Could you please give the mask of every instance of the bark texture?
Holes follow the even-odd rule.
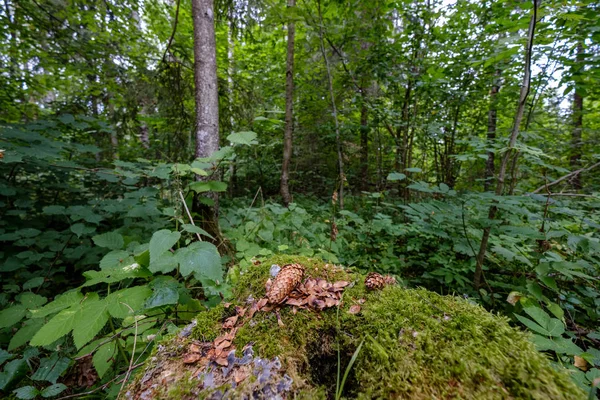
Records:
[[[280,185],[280,191],[284,205],[287,207],[291,201],[291,196],[289,186],[289,169],[292,155],[294,122],[293,119],[293,99],[294,83],[293,79],[294,61],[295,24],[292,18],[288,22],[287,50],[286,73],[286,98],[285,121],[285,127],[283,147],[283,157],[281,178]],[[290,8],[295,7],[295,0],[288,0],[287,6]]]
[[[196,114],[195,129],[196,141],[195,154],[196,158],[208,158],[219,149],[219,120],[217,74],[216,61],[216,45],[214,23],[214,9],[212,0],[192,0],[192,10],[194,37],[194,71]],[[201,218],[200,225],[220,242],[221,235],[218,225],[218,194],[214,192],[208,192],[203,195],[212,201],[201,201],[198,195],[194,200],[193,211],[199,214]],[[214,165],[208,177],[196,176],[196,180],[220,180],[218,169]]]

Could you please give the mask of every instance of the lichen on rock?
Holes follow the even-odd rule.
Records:
[[[252,268],[240,277],[234,288],[234,299],[228,307],[221,305],[196,317],[196,325],[188,337],[175,337],[156,351],[127,393],[129,398],[249,398],[333,398],[338,380],[338,362],[342,376],[359,343],[363,344],[342,391],[345,398],[374,399],[410,398],[415,399],[448,398],[481,399],[524,398],[541,399],[581,399],[584,395],[564,371],[558,370],[528,341],[527,334],[510,326],[506,318],[494,315],[462,298],[443,296],[421,289],[406,289],[399,286],[388,286],[379,291],[366,290],[363,275],[313,259],[289,256],[276,256]],[[292,310],[291,306],[281,305],[277,311],[255,312],[250,319],[236,318],[235,328],[223,324],[250,301],[265,298],[265,282],[269,279],[271,264],[284,265],[291,263],[301,263],[306,269],[305,277],[352,282],[343,292],[342,305],[320,311],[309,309]],[[198,349],[198,362],[184,363],[183,358],[193,342],[199,348],[214,348],[211,342],[226,333],[231,335],[226,362],[219,364],[207,359]]]

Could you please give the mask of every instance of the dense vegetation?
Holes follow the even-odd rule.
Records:
[[[0,303],[0,394],[24,399],[76,395],[115,397],[150,353],[156,341],[189,322],[199,312],[231,297],[231,287],[258,261],[274,254],[309,256],[361,270],[391,273],[407,286],[466,297],[531,332],[531,341],[593,398],[600,383],[600,172],[600,6],[595,1],[361,1],[219,1],[214,4],[218,93],[218,151],[201,152],[198,115],[203,102],[198,83],[198,26],[194,34],[193,8],[208,0],[83,1],[5,0],[0,8]],[[219,214],[217,227],[206,210]]]

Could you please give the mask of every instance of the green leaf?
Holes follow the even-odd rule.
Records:
[[[113,250],[105,255],[100,262],[100,266],[101,270],[105,270],[122,268],[131,265],[135,263],[134,259],[129,252],[121,250]]]
[[[55,384],[58,379],[62,374],[68,368],[70,363],[70,359],[66,357],[59,357],[58,353],[54,352],[49,358],[45,358],[41,359],[40,365],[36,371],[31,377],[31,379],[41,381],[47,381],[51,383]]]
[[[40,317],[35,319],[31,319],[25,322],[23,327],[20,329],[12,336],[8,346],[8,350],[16,349],[24,345],[31,340],[31,339],[39,329],[43,326],[44,322]]]
[[[165,252],[155,260],[151,262],[148,268],[150,272],[155,273],[159,272],[165,274],[169,273],[177,268],[178,264],[178,260],[175,257],[173,253],[169,252]]]
[[[31,309],[42,306],[47,302],[47,298],[30,292],[24,292],[17,298],[27,309]]]
[[[23,358],[11,361],[6,364],[2,373],[0,373],[0,390],[5,390],[9,385],[18,380],[25,375],[28,369],[27,361]]]
[[[46,398],[53,397],[59,394],[68,388],[67,387],[67,386],[61,383],[57,383],[47,387],[43,389],[41,393],[42,397]]]
[[[93,356],[92,361],[98,375],[101,380],[105,374],[111,367],[114,362],[114,356],[116,352],[116,342],[112,341],[105,344],[98,349]]]
[[[401,173],[393,172],[387,176],[387,180],[390,181],[400,181],[406,179],[406,175]]]
[[[256,140],[257,136],[257,133],[250,131],[244,131],[242,132],[235,132],[228,135],[227,140],[234,144],[248,145],[259,144]]]
[[[41,286],[45,281],[44,277],[38,277],[30,279],[23,284],[23,290],[29,290]]]
[[[113,250],[118,250],[122,249],[124,245],[124,241],[123,236],[115,232],[109,232],[94,236],[92,239],[97,246],[104,247]]]
[[[412,168],[406,168],[405,171],[409,172],[418,173],[422,172],[422,169],[420,168],[414,167],[410,167]]]
[[[83,235],[89,234],[94,232],[97,229],[94,227],[89,227],[82,223],[78,223],[71,225],[70,230],[74,233],[79,237]]]
[[[72,306],[78,303],[83,299],[83,295],[78,291],[71,291],[57,296],[55,300],[40,309],[30,311],[32,314],[32,318],[41,318],[51,314],[55,313],[64,309]]]
[[[210,192],[210,191],[217,192],[223,192],[227,190],[227,185],[225,182],[217,181],[208,181],[206,182],[202,181],[194,182],[188,185],[189,189],[197,193]]]
[[[46,346],[66,335],[72,330],[77,314],[77,309],[67,309],[62,311],[55,316],[36,333],[30,342],[30,346]]]
[[[123,319],[131,315],[131,308],[135,312],[142,308],[146,299],[151,295],[152,291],[147,286],[143,285],[144,286],[136,286],[128,288],[112,293],[106,297],[107,308],[109,313],[114,317]]]
[[[214,237],[200,227],[190,224],[183,224],[182,227],[183,230],[191,233],[195,233],[203,235],[209,238],[214,240]]]
[[[101,330],[107,322],[109,317],[107,309],[108,303],[103,299],[101,301],[96,293],[89,293],[76,314],[73,326],[73,340],[78,350],[94,338]]]
[[[181,236],[180,232],[173,232],[167,229],[158,231],[153,234],[149,244],[150,258],[150,263],[157,260],[163,254],[168,251],[177,243]]]
[[[20,321],[25,315],[27,310],[25,306],[21,304],[19,304],[0,311],[0,328],[6,328],[14,325]]]
[[[6,361],[13,357],[14,355],[10,353],[5,350],[0,348],[0,365],[1,365]]]
[[[212,244],[207,242],[196,242],[187,247],[180,249],[176,252],[176,256],[179,262],[181,274],[186,277],[193,273],[198,280],[204,278],[212,280],[216,282],[222,281],[223,273],[221,263],[221,259],[216,247]]]
[[[13,392],[18,399],[26,400],[30,400],[35,398],[40,393],[35,387],[31,386],[24,386],[13,391]]]
[[[152,282],[153,292],[151,296],[147,300],[145,306],[147,309],[166,305],[177,304],[179,297],[180,284],[174,279],[170,277],[159,277]]]
[[[58,118],[62,123],[67,124],[71,124],[76,121],[75,120],[74,116],[71,114],[63,114]]]
[[[550,336],[550,334],[547,330],[528,318],[520,316],[515,314],[515,317],[526,326],[535,332],[539,333],[546,336]]]

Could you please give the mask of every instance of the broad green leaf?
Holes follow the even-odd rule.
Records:
[[[406,168],[405,171],[411,172],[418,173],[422,172],[422,169],[420,168],[414,167],[410,167],[412,168]]]
[[[153,234],[149,244],[150,258],[150,263],[157,260],[164,253],[169,250],[177,243],[181,236],[180,232],[173,232],[167,229],[158,231]]]
[[[101,330],[107,322],[109,317],[107,309],[108,305],[106,299],[100,300],[96,293],[90,293],[79,308],[75,317],[73,325],[73,337],[75,345],[78,349],[82,347],[94,338]]]
[[[176,256],[179,261],[181,274],[186,277],[193,273],[197,279],[205,278],[215,281],[222,281],[223,273],[221,263],[221,259],[216,247],[212,244],[207,242],[196,242],[187,247],[180,249],[176,252]]]
[[[57,383],[47,387],[41,391],[41,393],[42,397],[47,398],[56,396],[62,392],[67,389],[67,386],[61,383]]]
[[[26,344],[44,324],[44,320],[40,318],[32,319],[25,322],[23,326],[12,336],[8,346],[8,350],[16,349]]]
[[[137,278],[146,278],[152,275],[147,269],[143,268],[136,263],[112,269],[97,271],[87,271],[83,273],[87,280],[81,287],[87,287],[95,285],[99,283],[112,283],[119,282],[126,279]]]
[[[125,318],[131,315],[130,307],[135,312],[143,307],[145,301],[152,293],[149,287],[145,286],[136,286],[128,288],[112,293],[106,297],[107,308],[110,315],[116,318]]]
[[[105,344],[98,349],[93,356],[92,359],[93,364],[97,372],[99,377],[102,378],[105,374],[111,367],[114,362],[114,356],[116,352],[116,342],[112,341],[106,344]]]
[[[35,399],[35,398],[40,392],[35,387],[31,386],[25,386],[17,389],[13,391],[13,392],[18,399],[24,400],[28,400]]]
[[[28,309],[32,309],[43,306],[47,302],[47,298],[30,292],[23,292],[17,299]]]
[[[189,185],[189,189],[197,193],[210,192],[208,191],[219,192],[225,192],[227,189],[227,185],[225,182],[217,181],[208,181],[206,182],[202,181],[194,182]]]
[[[3,372],[0,373],[0,390],[3,390],[12,383],[22,378],[28,371],[28,367],[26,359],[21,358],[8,362],[4,367]]]
[[[159,277],[152,282],[153,293],[146,301],[145,308],[152,308],[166,305],[177,304],[179,297],[180,284],[174,279],[170,277]]]
[[[390,181],[399,181],[404,180],[406,179],[406,175],[401,173],[393,172],[387,176],[387,180]]]
[[[70,291],[63,294],[57,296],[55,300],[40,309],[30,311],[32,314],[32,318],[41,318],[51,314],[55,313],[64,309],[72,306],[78,303],[83,299],[83,295],[78,291]]]
[[[170,252],[166,252],[161,255],[155,260],[151,262],[148,268],[150,272],[155,273],[159,272],[165,274],[169,273],[177,268],[178,264],[178,261],[174,254]]]
[[[113,250],[105,255],[100,262],[100,268],[103,270],[122,268],[126,266],[130,265],[134,263],[134,259],[129,252],[121,250]]]
[[[6,361],[13,357],[14,355],[5,350],[0,348],[0,365],[1,365]]]
[[[538,324],[531,320],[525,317],[523,317],[519,315],[515,315],[516,318],[526,326],[535,332],[546,336],[550,336],[550,332],[549,332],[544,328]]]
[[[94,227],[89,227],[82,223],[78,223],[71,225],[70,230],[78,236],[76,237],[80,237],[83,235],[89,234],[94,232],[97,229]]]
[[[58,353],[52,353],[51,357],[41,359],[40,364],[35,373],[31,377],[31,379],[41,381],[47,381],[51,383],[55,384],[58,379],[62,374],[68,368],[70,363],[70,359],[66,357],[59,357]]]
[[[545,311],[538,307],[526,307],[522,310],[525,312],[531,317],[533,318],[535,322],[544,327],[547,325],[551,318]]]
[[[72,331],[78,309],[67,309],[62,311],[55,316],[38,331],[30,341],[30,346],[46,346],[66,335]]]
[[[45,279],[42,275],[41,277],[37,277],[30,279],[23,284],[23,290],[28,290],[39,287],[40,286],[45,282]]]
[[[250,131],[245,131],[241,132],[235,132],[228,135],[227,140],[232,143],[235,144],[249,145],[258,144],[256,140],[257,136],[257,133]]]
[[[92,239],[97,246],[104,247],[113,250],[118,250],[122,249],[124,245],[124,241],[123,236],[115,232],[109,232],[94,236]]]
[[[19,304],[0,311],[0,328],[6,328],[12,326],[20,321],[25,315],[27,311],[26,306]]]
[[[207,232],[201,228],[195,225],[189,224],[183,224],[182,227],[183,230],[192,233],[197,233],[205,236],[211,239],[215,238]]]

